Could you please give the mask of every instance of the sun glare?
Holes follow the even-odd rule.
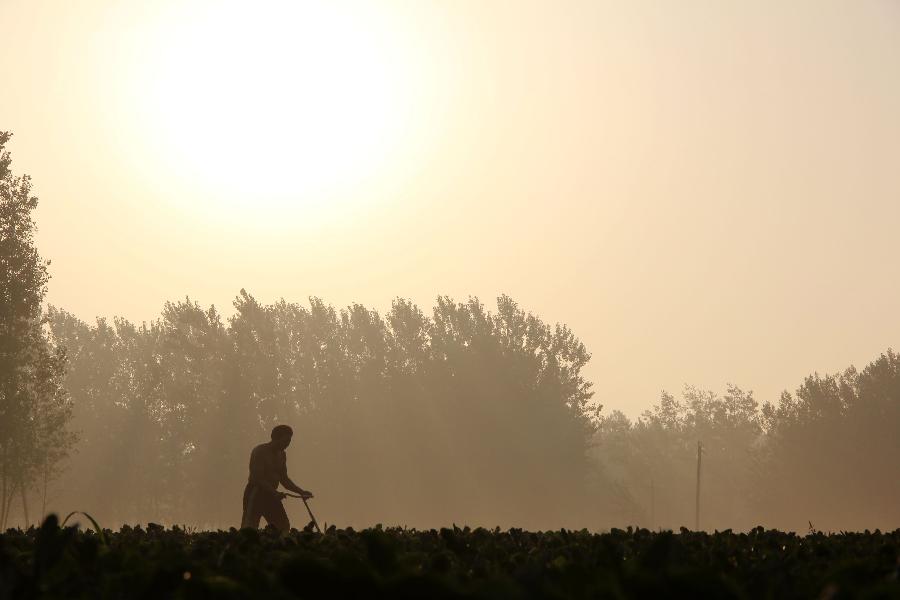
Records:
[[[168,15],[157,29],[158,38],[143,93],[150,128],[160,152],[166,153],[172,171],[197,193],[215,200],[216,208],[227,210],[254,207],[324,209],[349,190],[376,176],[404,135],[404,114],[408,109],[402,60],[389,27],[380,15],[338,2],[314,1],[269,1],[249,3],[214,2]]]

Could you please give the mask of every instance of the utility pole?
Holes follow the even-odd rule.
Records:
[[[702,446],[701,442],[698,440],[697,447],[697,468],[696,491],[695,529],[695,531],[700,531],[700,500],[701,478],[701,468]]]
[[[650,523],[651,527],[650,528],[652,531],[655,527],[655,497],[654,482],[651,477],[650,484]]]

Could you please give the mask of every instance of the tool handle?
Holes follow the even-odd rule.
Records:
[[[319,533],[322,533],[317,521],[312,512],[306,500],[303,496],[286,493],[282,492],[286,497],[300,498],[303,502],[307,510],[312,522]]]

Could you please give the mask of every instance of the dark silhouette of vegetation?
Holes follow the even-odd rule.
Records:
[[[378,527],[361,531],[331,528],[324,534],[295,530],[287,534],[249,529],[211,532],[192,532],[153,525],[97,533],[59,527],[53,516],[41,528],[0,534],[0,598],[86,598],[90,597],[167,598],[523,598],[785,598],[846,597],[891,598],[900,594],[898,557],[900,531],[832,534],[813,533],[803,536],[758,528],[746,533],[654,533],[644,529],[613,530],[604,534],[565,530],[537,533],[516,529],[446,528],[421,531]]]

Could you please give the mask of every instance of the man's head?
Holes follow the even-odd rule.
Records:
[[[283,450],[288,447],[292,439],[293,431],[291,427],[287,425],[278,425],[271,431],[271,443],[279,449]]]

